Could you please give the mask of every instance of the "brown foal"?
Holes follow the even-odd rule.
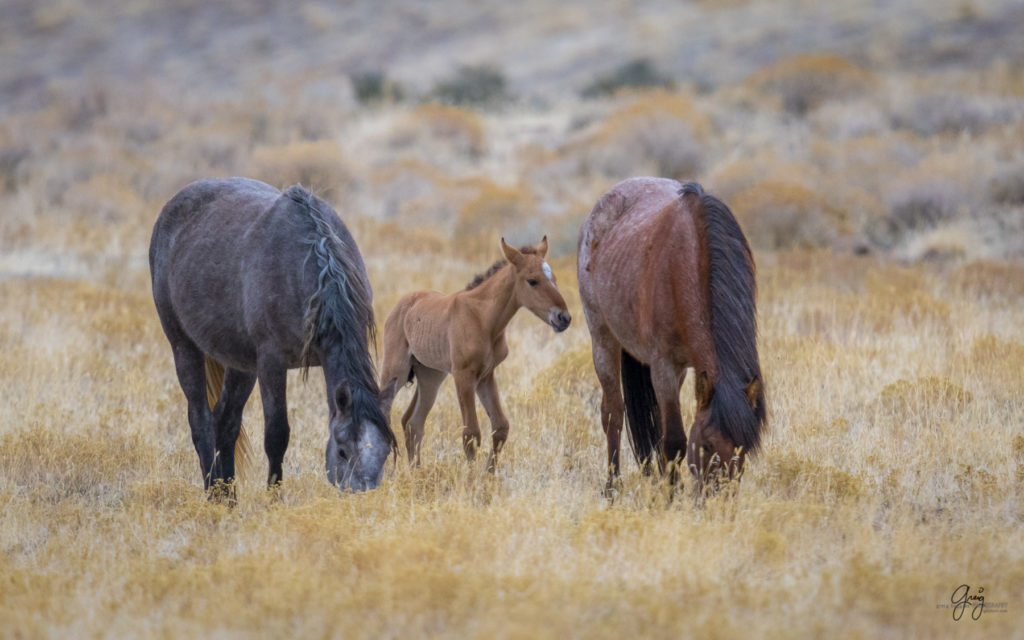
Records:
[[[481,441],[481,432],[477,421],[474,393],[478,396],[490,420],[493,440],[487,467],[492,472],[509,430],[509,423],[501,407],[494,371],[509,353],[504,331],[519,308],[524,307],[561,333],[569,326],[571,318],[550,266],[545,260],[548,246],[546,235],[538,245],[512,248],[502,238],[500,244],[505,259],[497,262],[485,273],[478,276],[463,290],[448,295],[433,291],[416,291],[403,296],[387,318],[384,328],[384,365],[381,379],[385,382],[396,380],[398,385],[417,380],[415,395],[401,420],[410,462],[418,464],[426,417],[435,402],[439,387],[448,373],[453,375],[463,423],[463,444],[467,458],[472,461]]]

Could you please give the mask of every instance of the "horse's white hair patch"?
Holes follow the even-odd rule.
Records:
[[[542,269],[544,274],[550,281],[554,282],[552,269],[548,263],[545,260],[542,264]]]

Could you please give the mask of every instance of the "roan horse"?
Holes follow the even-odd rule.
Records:
[[[244,406],[258,378],[265,419],[265,450],[269,460],[268,485],[282,480],[282,463],[289,439],[286,398],[286,369],[321,365],[324,373],[330,418],[326,457],[327,479],[340,488],[362,490],[378,486],[386,459],[397,445],[382,406],[390,406],[395,387],[379,391],[368,345],[374,342],[375,327],[371,302],[372,295],[362,258],[349,231],[330,206],[298,185],[283,192],[265,183],[243,178],[201,180],[187,186],[165,205],[154,227],[149,253],[154,300],[163,328],[172,348],[177,375],[188,402],[188,417],[205,487],[234,480],[235,450]],[[212,409],[207,400],[207,370],[216,376],[225,371],[218,399]]]
[[[402,420],[410,462],[418,463],[426,418],[435,401],[440,385],[448,373],[453,373],[463,423],[463,446],[468,459],[473,460],[481,439],[473,393],[478,395],[490,420],[492,432],[492,448],[487,467],[492,472],[509,430],[509,423],[502,410],[494,374],[495,368],[509,355],[504,331],[519,308],[525,307],[560,333],[570,325],[571,318],[550,266],[545,260],[548,246],[546,235],[538,245],[513,248],[502,239],[500,245],[505,257],[478,276],[463,290],[447,295],[434,291],[417,291],[403,296],[389,315],[384,326],[384,365],[381,379],[389,386],[417,381],[415,394]]]
[[[591,334],[594,366],[602,388],[601,418],[608,446],[609,488],[618,472],[623,412],[627,415],[634,454],[645,473],[649,473],[652,458],[663,472],[669,466],[672,483],[677,479],[676,467],[685,456],[699,488],[709,487],[708,480],[741,475],[746,454],[757,452],[766,415],[763,383],[756,346],[755,269],[749,245],[729,208],[697,184],[642,177],[621,181],[599,199],[581,228],[578,247],[578,274],[581,298]],[[679,392],[688,367],[694,367],[697,408],[688,446],[681,419]]]

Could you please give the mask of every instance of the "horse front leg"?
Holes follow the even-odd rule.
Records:
[[[498,456],[507,438],[509,430],[509,422],[502,409],[497,384],[492,370],[477,386],[477,393],[491,423],[492,437],[492,450],[488,458],[487,471],[491,473],[495,471]]]
[[[662,468],[668,470],[670,484],[675,485],[680,479],[680,467],[686,464],[687,440],[682,422],[679,394],[686,371],[685,367],[679,368],[667,361],[658,361],[651,367],[651,380],[657,402],[660,410],[662,447],[659,453],[662,461]]]
[[[467,460],[473,461],[481,442],[481,433],[476,415],[475,398],[475,391],[477,384],[477,377],[473,372],[463,369],[454,373],[456,390],[463,422],[463,432],[462,437],[463,445]]]

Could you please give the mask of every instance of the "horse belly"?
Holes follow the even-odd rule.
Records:
[[[448,337],[448,312],[441,304],[442,294],[430,292],[412,304],[404,319],[403,329],[413,356],[426,367],[450,373],[452,369],[451,358],[451,348]]]

